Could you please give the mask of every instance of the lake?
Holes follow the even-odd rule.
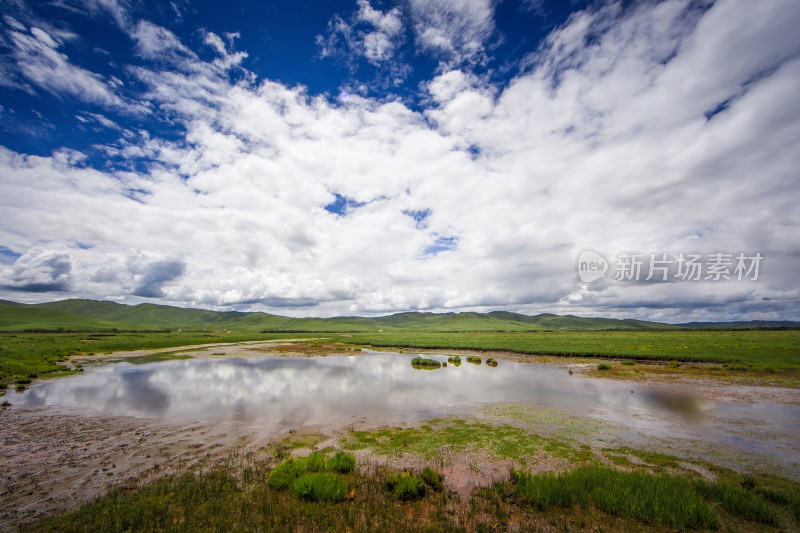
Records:
[[[707,401],[692,394],[691,387],[682,387],[680,393],[665,387],[583,377],[557,365],[500,361],[497,368],[465,362],[432,370],[412,368],[410,354],[365,351],[352,356],[294,357],[267,356],[214,358],[209,357],[138,364],[122,362],[86,366],[84,374],[39,383],[19,394],[9,390],[8,400],[17,405],[52,405],[93,410],[108,415],[154,418],[172,422],[230,420],[250,422],[284,429],[308,426],[343,426],[362,419],[389,424],[413,423],[430,418],[473,413],[488,403],[515,402],[560,409],[571,415],[603,420],[632,442],[646,438],[685,439],[722,444],[739,451],[768,456],[794,468],[799,464],[800,407],[786,404]],[[447,356],[424,356],[446,362]]]

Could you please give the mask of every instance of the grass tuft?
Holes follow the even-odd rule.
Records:
[[[342,480],[333,474],[327,473],[314,473],[303,475],[294,481],[292,485],[292,491],[294,495],[304,500],[323,503],[326,502],[338,502],[342,501],[347,497],[348,489],[348,485]]]
[[[392,492],[394,496],[403,501],[412,501],[420,499],[425,495],[426,484],[422,477],[416,475],[411,473],[406,472],[401,474],[393,474],[388,477],[386,484],[387,488]]]
[[[326,461],[326,468],[328,471],[342,474],[350,473],[354,470],[356,463],[355,457],[350,453],[339,451]]]
[[[603,370],[610,370],[612,367],[612,365],[608,363],[600,363],[597,365],[597,369],[602,371]]]
[[[496,367],[498,366],[498,362],[493,358],[488,358],[486,362],[487,365],[491,367]]]
[[[278,490],[283,490],[289,488],[298,475],[294,460],[295,459],[290,459],[278,465],[270,474],[268,480],[268,485],[271,489]]]
[[[425,483],[434,490],[438,491],[443,489],[443,485],[442,476],[436,471],[429,467],[425,467],[421,472],[420,476]]]
[[[480,365],[482,361],[480,357],[476,356],[468,356],[467,358],[467,362],[478,365]]]
[[[431,359],[424,358],[420,357],[415,357],[411,362],[412,366],[417,367],[421,367],[440,368],[441,366],[441,362]]]

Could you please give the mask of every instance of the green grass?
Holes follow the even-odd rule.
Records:
[[[386,427],[368,431],[353,431],[347,434],[343,447],[350,450],[369,449],[380,455],[393,456],[413,455],[428,460],[437,460],[446,452],[473,452],[477,454],[511,459],[519,462],[544,450],[551,451],[563,456],[570,456],[572,448],[557,441],[530,434],[528,431],[508,425],[496,425],[475,420],[442,419],[430,421],[419,427],[395,428]]]
[[[47,519],[21,529],[25,531],[50,532],[172,532],[195,531],[241,532],[330,531],[465,531],[448,517],[440,499],[408,502],[389,497],[385,489],[385,476],[351,474],[345,478],[332,477],[328,474],[309,474],[298,479],[297,493],[293,490],[274,490],[266,484],[262,469],[256,468],[247,481],[239,480],[223,469],[197,475],[173,476],[159,479],[138,488],[118,488],[108,495],[73,512]],[[348,497],[342,501],[342,484],[351,487],[352,500]]]
[[[412,366],[419,367],[441,368],[442,364],[438,361],[431,359],[419,357],[415,357],[411,362]]]
[[[326,460],[323,452],[313,452],[309,456],[296,458],[289,458],[278,465],[270,474],[267,482],[270,488],[278,491],[292,487],[297,479],[307,474],[327,472],[345,474],[353,471],[356,464],[355,456],[345,452],[339,452]]]
[[[274,490],[281,490],[289,488],[300,473],[299,473],[294,461],[290,459],[279,464],[270,474],[268,480],[268,486]]]
[[[497,367],[498,365],[498,363],[496,359],[494,358],[489,358],[486,360],[486,364],[491,367]]]
[[[544,512],[554,506],[568,508],[578,505],[586,508],[591,505],[608,514],[626,516],[645,523],[677,528],[716,528],[719,524],[718,518],[710,506],[693,490],[690,482],[685,478],[634,472],[623,472],[608,467],[590,466],[559,475],[547,474],[534,475],[518,474],[514,493],[520,500]]]
[[[97,353],[178,347],[189,345],[238,342],[254,340],[267,340],[285,338],[285,334],[224,333],[219,332],[188,331],[178,332],[118,333],[109,332],[81,333],[0,333],[0,380],[11,382],[35,373],[40,377],[49,377],[68,371],[68,367],[63,364],[71,356],[90,352]],[[304,335],[294,334],[293,337],[301,337]]]
[[[343,474],[349,473],[353,471],[356,465],[356,458],[351,454],[339,451],[326,461],[326,469],[331,472]]]
[[[591,332],[489,333],[430,333],[418,332],[348,335],[345,340],[348,344],[416,348],[499,350],[522,353],[585,356],[600,356],[608,358],[689,362],[712,362],[744,376],[762,376],[766,379],[785,376],[789,379],[800,378],[800,331],[789,330],[769,331],[752,330],[740,331],[689,331]],[[71,333],[0,333],[0,380],[10,383],[34,373],[43,378],[70,374],[65,364],[69,356],[78,354],[166,348],[200,344],[228,343],[285,338],[285,333],[264,334],[244,331],[226,333],[218,331],[130,332]],[[292,333],[293,338],[310,337],[314,334]],[[708,367],[709,372],[718,367]],[[682,372],[694,370],[675,369]]]
[[[378,469],[366,474],[304,473],[295,478],[290,487],[275,489],[270,486],[263,467],[248,467],[239,480],[224,466],[208,472],[161,478],[135,488],[119,488],[78,510],[21,527],[22,531],[56,531],[60,532],[187,531],[490,531],[527,530],[540,523],[547,530],[586,531],[669,531],[693,529],[715,529],[724,523],[726,531],[798,530],[797,484],[783,479],[781,489],[767,488],[770,479],[759,478],[739,486],[723,480],[711,482],[642,471],[622,471],[594,464],[559,474],[513,474],[509,480],[476,490],[467,506],[461,505],[455,492],[437,490],[441,477],[430,468],[417,473]]]
[[[459,366],[461,363],[461,357],[457,355],[453,356],[449,356],[448,359],[448,363],[454,364],[455,366]]]
[[[376,346],[440,349],[466,349],[508,351],[520,353],[567,356],[592,356],[630,360],[659,360],[685,362],[707,362],[738,365],[745,369],[758,370],[770,368],[776,371],[800,371],[800,330],[780,330],[708,331],[682,330],[677,331],[533,332],[488,333],[484,332],[460,333],[410,333],[355,334],[347,338],[349,343]]]
[[[342,501],[347,497],[348,489],[348,485],[340,478],[332,474],[326,473],[318,473],[314,474],[305,474],[296,479],[292,485],[292,493],[299,498],[309,501],[318,502],[338,502]]]
[[[608,363],[599,363],[597,366],[597,370],[608,370],[612,369],[612,365]]]
[[[426,488],[426,481],[421,477],[413,473],[405,472],[404,473],[391,475],[386,482],[387,488],[396,498],[405,501],[412,501],[421,499],[425,496]]]
[[[433,469],[429,467],[425,467],[420,473],[420,477],[425,483],[429,487],[434,490],[438,491],[443,489],[443,480],[441,476],[438,472]]]
[[[467,362],[472,364],[479,365],[481,364],[482,360],[480,357],[476,356],[468,356],[467,358]]]

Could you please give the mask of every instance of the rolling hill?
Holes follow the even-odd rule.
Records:
[[[708,322],[677,325],[629,319],[588,318],[569,315],[541,314],[532,316],[504,311],[481,313],[470,312],[446,313],[407,312],[380,317],[291,318],[258,312],[221,312],[144,303],[132,306],[106,301],[70,299],[38,304],[25,304],[0,300],[0,331],[49,330],[174,330],[178,329],[199,330],[205,329],[250,332],[397,332],[405,331],[452,332],[482,331],[486,332],[553,331],[594,331],[615,330],[628,331],[694,328],[729,328],[800,327],[798,322]]]

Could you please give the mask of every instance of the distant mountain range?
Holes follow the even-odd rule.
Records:
[[[694,322],[683,324],[673,324],[627,319],[586,318],[569,315],[541,314],[532,316],[504,311],[485,313],[435,313],[409,312],[380,317],[290,318],[258,312],[222,312],[183,308],[145,303],[133,306],[104,301],[71,299],[38,304],[24,304],[0,299],[0,331],[51,330],[147,330],[204,329],[252,332],[372,332],[426,331],[433,332],[486,331],[591,331],[620,330],[625,331],[692,328],[800,328],[800,322],[780,321],[720,322]]]

